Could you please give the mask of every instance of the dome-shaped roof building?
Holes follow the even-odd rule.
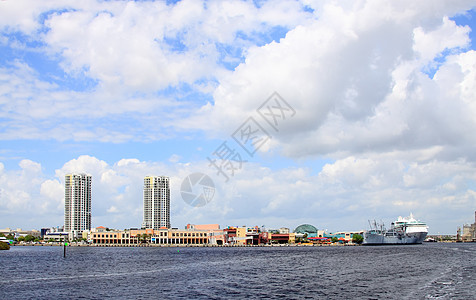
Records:
[[[313,237],[317,236],[318,230],[317,228],[312,225],[308,224],[303,224],[295,228],[294,233],[308,234],[306,235],[309,237]]]

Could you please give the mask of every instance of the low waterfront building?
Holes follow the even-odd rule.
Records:
[[[463,225],[463,230],[461,238],[463,242],[476,242],[476,210],[475,212],[475,223],[471,224],[467,224]]]
[[[135,239],[137,239],[138,242],[143,243],[149,243],[151,240],[151,238],[154,234],[155,230],[151,228],[146,228],[148,229],[130,229],[130,236]],[[166,229],[166,227],[161,227],[164,229]]]
[[[69,240],[69,233],[67,232],[48,232],[43,236],[43,240],[46,242],[63,242]]]
[[[130,230],[124,230],[122,231],[109,231],[95,232],[91,232],[90,237],[92,243],[99,245],[125,245],[138,244],[139,242],[139,238],[131,236]]]
[[[253,232],[251,229],[249,233],[248,227],[244,226],[240,227],[236,227],[235,230],[235,234],[232,238],[230,236],[228,240],[230,244],[243,245],[251,244],[253,239]]]
[[[279,233],[269,233],[268,236],[268,242],[270,243],[287,244],[291,244],[295,243],[295,241],[296,233],[283,233],[285,234]]]
[[[226,238],[225,240],[227,244],[231,242],[231,240],[232,240],[237,237],[237,228],[235,227],[229,227],[223,230],[223,231]]]
[[[230,236],[228,236],[228,240],[229,244],[236,245],[254,245],[267,244],[269,241],[269,233],[261,230],[258,226],[250,227],[243,226],[241,227],[237,227],[231,230],[229,229],[225,231],[234,233]]]
[[[212,236],[213,230],[175,229],[170,229],[163,227],[157,230],[151,229],[132,229],[120,231],[114,231],[92,232],[91,237],[92,243],[98,245],[128,245],[149,244],[147,243],[162,245],[201,245],[210,244],[209,238]]]
[[[180,245],[198,245],[209,244],[210,230],[203,230],[185,229],[181,230],[177,229],[173,229],[171,230],[166,230],[163,237],[159,237],[158,236],[159,240],[155,242],[161,244]]]
[[[65,231],[64,230],[63,226],[56,226],[58,227],[53,227],[41,228],[40,232],[40,236],[43,238],[48,233],[61,232]]]

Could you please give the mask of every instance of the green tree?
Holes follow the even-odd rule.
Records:
[[[0,250],[8,250],[10,249],[10,245],[8,243],[0,242]]]
[[[31,235],[27,235],[26,237],[25,235],[25,242],[31,242],[35,240],[35,237]]]
[[[0,233],[0,237],[4,237],[6,236],[2,233]]]
[[[10,234],[9,234],[5,237],[9,240],[14,240],[14,235]]]
[[[25,236],[20,236],[20,238],[19,236],[17,240],[20,242],[26,241],[25,240]]]
[[[334,243],[338,242],[338,238],[336,237],[332,237],[331,240],[332,243]]]
[[[141,235],[141,240],[143,243],[147,243],[148,239],[148,237],[149,235],[144,233],[144,234]]]
[[[358,234],[353,234],[352,241],[353,243],[360,244],[363,242],[364,238],[363,239],[362,235]]]
[[[51,237],[48,241],[48,242],[52,243],[50,242],[54,242],[56,241],[52,238]]]

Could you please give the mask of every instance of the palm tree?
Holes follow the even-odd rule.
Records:
[[[145,233],[141,235],[141,240],[143,243],[147,243],[148,241],[148,239],[149,235]]]

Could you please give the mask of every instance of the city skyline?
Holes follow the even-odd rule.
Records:
[[[72,3],[56,0],[46,1],[0,1],[0,216],[0,227],[33,229],[64,224],[65,174],[82,173],[92,175],[91,225],[118,228],[140,227],[143,221],[143,179],[148,174],[166,174],[170,179],[170,206],[171,226],[181,228],[187,224],[256,225],[270,228],[293,227],[307,223],[328,231],[368,229],[368,219],[388,223],[410,214],[427,223],[431,234],[455,234],[458,227],[472,219],[470,212],[476,210],[476,114],[476,14],[474,1],[413,1],[383,2],[369,0],[349,2],[294,0],[264,1],[81,1]],[[181,184],[189,175],[198,173],[209,176],[209,190],[200,207],[182,200]]]

